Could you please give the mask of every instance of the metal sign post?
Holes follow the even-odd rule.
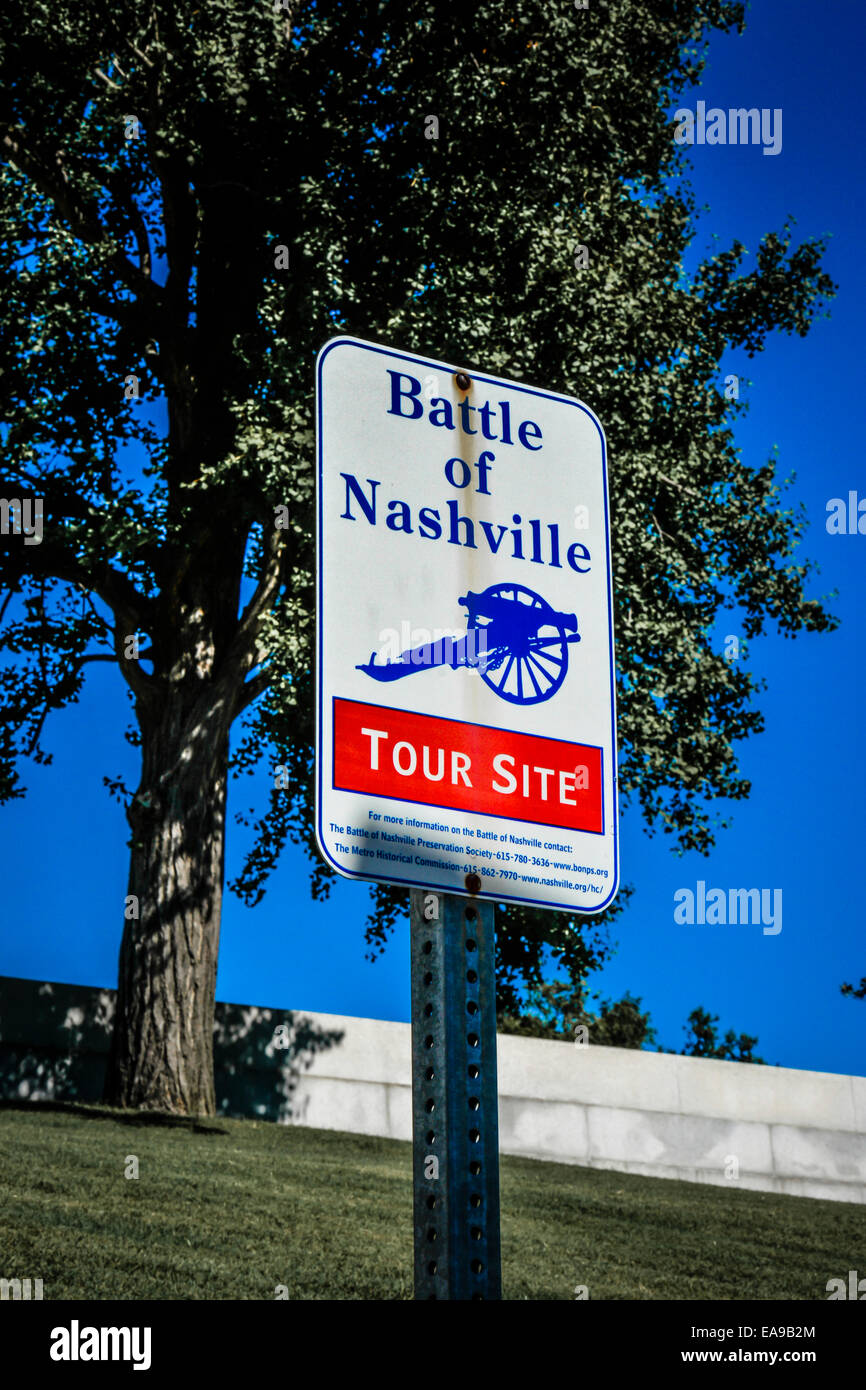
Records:
[[[494,905],[489,901],[412,889],[411,898],[412,1047],[415,1300],[501,1299],[498,1122],[496,1045]]]

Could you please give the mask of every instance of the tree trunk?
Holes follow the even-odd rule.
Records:
[[[224,865],[228,730],[218,704],[204,714],[176,691],[155,714],[142,719],[142,783],[127,813],[132,830],[130,874],[120,955],[116,1019],[106,1086],[106,1100],[121,1106],[187,1115],[214,1115],[213,1025]]]

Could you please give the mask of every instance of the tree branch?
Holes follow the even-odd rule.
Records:
[[[259,620],[265,612],[270,610],[283,582],[283,563],[285,555],[282,532],[273,526],[267,536],[265,559],[257,587],[245,609],[225,657],[221,678],[235,679],[244,673],[244,665],[249,670],[255,663],[255,642]]]
[[[663,481],[676,491],[681,491],[700,499],[701,495],[698,491],[682,483],[678,483],[671,479],[659,471],[656,475]]]
[[[270,672],[261,671],[243,684],[237,692],[232,711],[232,721],[236,718],[268,688],[271,679]]]
[[[107,565],[99,574],[90,571],[73,552],[56,542],[45,541],[28,556],[28,574],[35,578],[55,578],[94,593],[111,609],[115,619],[113,634],[115,658],[133,693],[143,701],[150,701],[165,690],[165,683],[159,678],[144,671],[137,660],[126,656],[123,649],[124,638],[141,628],[150,632],[153,622],[153,605],[147,597],[141,594],[127,576]]]
[[[165,688],[165,683],[157,677],[152,676],[145,672],[136,658],[126,656],[123,647],[125,637],[132,634],[122,632],[119,621],[114,628],[114,658],[131,690],[144,704],[150,704]]]
[[[95,70],[98,76],[106,83],[108,87],[118,92],[122,91],[122,87],[114,82],[97,66]]]
[[[118,209],[126,218],[135,237],[139,260],[139,270],[150,281],[152,277],[152,264],[150,239],[142,213],[135,200],[128,180],[124,173],[100,168],[96,175],[103,187],[109,191],[114,199]]]
[[[110,250],[110,262],[118,276],[136,296],[152,308],[159,310],[163,301],[160,287],[129,260],[123,251],[118,248],[93,210],[81,207],[63,166],[62,151],[55,154],[53,167],[23,146],[20,130],[4,134],[3,141],[10,162],[31,179],[38,189],[53,202],[57,210],[75,236],[92,247],[104,247]]]
[[[150,68],[154,68],[155,65],[145,52],[138,48],[134,41],[126,38],[125,41],[132,51]]]

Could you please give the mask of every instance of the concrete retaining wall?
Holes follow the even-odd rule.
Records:
[[[500,1146],[503,1153],[721,1185],[734,1180],[746,1188],[866,1203],[866,1078],[716,1061],[499,1035]],[[218,1004],[215,1055],[218,1102],[223,1113],[258,1115],[284,1122],[409,1140],[411,1136],[410,1028],[408,1024]],[[114,1002],[112,992],[0,978],[0,1093],[7,1096],[97,1099],[101,1093]],[[274,1046],[275,1030],[282,1023],[291,1044],[286,1050]]]
[[[593,1047],[499,1035],[500,1151],[535,1158],[722,1185],[735,1179],[744,1187],[800,1195],[866,1203],[866,1078],[706,1060],[614,1048]],[[408,1025],[314,1013],[312,1023],[344,1031],[344,1043],[317,1056],[298,1087],[298,1110],[289,1122],[409,1139],[411,1135],[410,1033]]]

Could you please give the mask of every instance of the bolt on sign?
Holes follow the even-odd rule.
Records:
[[[345,876],[462,894],[472,889],[497,900],[594,913],[611,902],[619,888],[614,653],[605,436],[598,420],[579,400],[349,337],[338,337],[322,347],[317,366],[318,542],[317,835],[322,855]]]

